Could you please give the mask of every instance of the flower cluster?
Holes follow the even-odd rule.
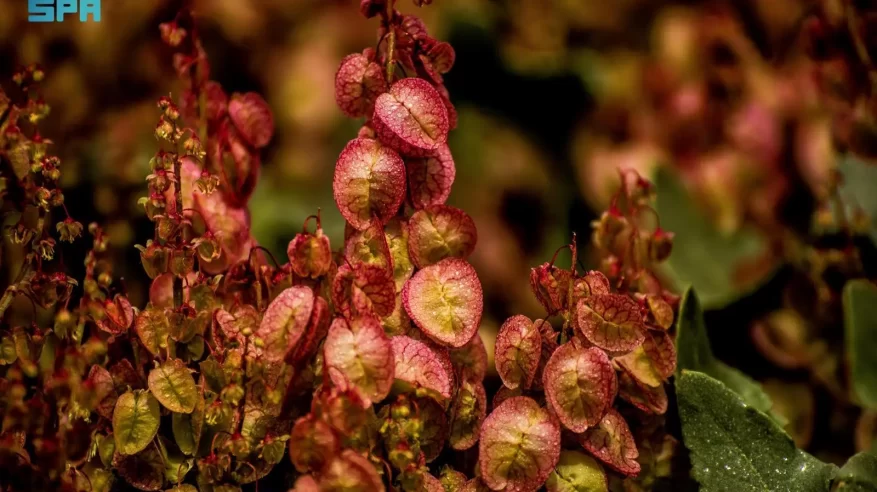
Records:
[[[454,65],[454,49],[430,36],[421,20],[395,11],[393,2],[362,1],[363,15],[380,18],[377,47],[344,58],[336,75],[336,100],[343,113],[366,121],[337,159],[333,184],[334,199],[347,224],[343,247],[333,251],[318,211],[288,243],[288,263],[280,264],[252,239],[247,203],[259,172],[259,152],[272,138],[275,123],[266,102],[257,93],[227,95],[214,80],[191,13],[186,10],[160,28],[184,87],[179,101],[162,96],[154,134],[160,147],[150,162],[147,196],[139,201],[155,227],[153,237],[138,249],[151,283],[148,304],[141,309],[130,303],[107,258],[108,238],[95,223],[88,228],[93,239],[78,307],[67,311],[71,282],[56,272],[37,291],[32,277],[27,292],[44,306],[62,301],[52,328],[18,327],[3,335],[3,470],[16,470],[14,488],[107,492],[123,482],[140,490],[233,491],[262,480],[288,458],[289,483],[296,491],[463,490],[534,490],[545,483],[553,491],[583,471],[607,480],[598,462],[575,449],[584,449],[621,475],[639,474],[638,445],[623,413],[663,414],[668,404],[663,384],[675,368],[675,351],[668,330],[674,319],[673,297],[664,294],[650,268],[669,254],[671,236],[660,229],[646,233],[640,225],[649,208],[650,184],[628,173],[614,205],[595,226],[595,241],[604,251],[609,277],[597,272],[578,273],[574,239],[572,269],[562,270],[548,263],[532,271],[531,286],[549,315],[564,320],[559,332],[547,321],[514,316],[503,325],[496,343],[496,367],[505,387],[489,403],[484,383],[489,357],[478,333],[483,309],[482,284],[468,260],[478,240],[475,224],[467,213],[446,204],[457,171],[447,141],[457,119],[441,77]],[[33,155],[14,193],[33,201],[40,219],[62,200],[56,186],[58,161]],[[35,272],[41,272],[37,243],[50,237],[41,228],[31,232]],[[63,240],[79,234],[79,225],[68,218],[57,227]],[[478,465],[448,457],[479,452]],[[27,142],[35,153],[39,136],[3,143]],[[12,166],[20,155],[3,150]],[[632,405],[626,409],[616,404],[616,395]]]
[[[647,234],[638,224],[638,211],[646,209],[650,184],[638,176],[624,173],[622,186],[609,210],[594,225],[594,242],[604,251],[606,268],[621,291],[614,293],[608,277],[599,271],[578,272],[576,238],[569,246],[572,253],[572,267],[568,270],[558,268],[553,261],[532,269],[531,284],[534,293],[548,314],[563,321],[559,331],[546,319],[533,320],[520,314],[511,317],[501,326],[495,345],[495,364],[504,385],[493,399],[493,410],[482,425],[480,447],[480,476],[471,487],[482,484],[492,490],[535,491],[544,484],[549,491],[576,489],[606,490],[609,481],[600,463],[622,476],[635,477],[641,473],[641,462],[652,465],[657,456],[640,459],[638,445],[651,446],[647,421],[649,415],[662,415],[667,411],[668,401],[664,386],[676,369],[676,350],[671,336],[676,298],[662,291],[649,267],[669,255],[671,235],[659,229]],[[627,422],[632,418],[642,428],[636,438]],[[642,484],[655,477],[639,477]]]
[[[333,189],[335,201],[348,226],[342,250],[333,256],[318,219],[315,233],[305,231],[295,237],[288,248],[291,269],[305,280],[294,288],[307,307],[296,330],[305,340],[296,351],[311,354],[325,335],[318,363],[304,373],[314,382],[303,385],[296,382],[293,393],[316,386],[309,412],[294,423],[290,441],[290,458],[301,475],[295,490],[383,490],[385,484],[405,490],[442,490],[441,482],[426,467],[446,448],[461,451],[474,447],[488,406],[483,382],[488,356],[477,333],[482,313],[482,289],[478,277],[466,259],[473,251],[478,237],[474,222],[464,211],[445,205],[455,176],[454,161],[447,144],[448,132],[456,126],[456,116],[441,77],[454,64],[454,50],[446,43],[433,39],[418,18],[398,13],[391,2],[362,1],[361,12],[368,17],[380,16],[379,46],[345,57],[336,75],[336,101],[344,113],[353,118],[367,118],[358,136],[347,144],[336,162]],[[296,353],[285,358],[296,367],[303,367],[304,358]],[[321,330],[305,329],[319,317]]]
[[[56,223],[57,240],[71,243],[81,235],[83,226],[68,215],[64,200],[64,195],[58,185],[61,175],[61,160],[47,151],[53,142],[41,136],[37,125],[49,114],[50,109],[40,95],[39,84],[44,77],[43,69],[35,64],[17,71],[13,76],[14,86],[9,94],[0,89],[0,158],[3,168],[0,177],[0,198],[4,199],[5,234],[16,253],[21,266],[14,273],[15,277],[0,299],[0,318],[18,294],[24,294],[36,305],[49,309],[57,304],[66,305],[75,282],[62,272],[55,272],[46,263],[55,259],[56,240],[50,226],[53,211],[60,209],[66,217]]]

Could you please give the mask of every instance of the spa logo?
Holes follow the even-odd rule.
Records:
[[[85,22],[89,21],[100,22],[101,18],[101,0],[28,0],[28,22],[63,22],[68,14],[74,14],[78,13],[79,22]]]

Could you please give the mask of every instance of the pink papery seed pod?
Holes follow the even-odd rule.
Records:
[[[385,223],[395,215],[405,196],[406,184],[404,163],[397,153],[376,140],[358,138],[349,142],[339,157],[336,165],[333,183],[333,190],[335,201],[342,215],[352,227],[358,230],[366,229],[373,224],[375,220]]]
[[[557,463],[560,455],[560,428],[556,419],[533,399],[521,396],[509,398],[496,407],[482,424],[479,448],[479,459],[481,478],[490,489],[512,492],[534,492],[542,486]]]
[[[617,384],[615,372],[605,352],[595,347],[583,348],[573,341],[562,345],[554,352],[545,367],[543,375],[543,384],[548,402],[560,421],[573,432],[581,432],[599,423],[614,398],[614,389]]]
[[[405,159],[408,182],[408,192],[411,205],[416,209],[422,209],[435,205],[443,205],[449,196],[456,176],[456,170],[454,161],[448,146],[443,144],[433,155],[420,158],[409,158]]]
[[[411,259],[417,267],[422,268],[435,264],[446,258],[468,258],[474,250],[477,242],[477,230],[474,222],[470,216],[460,209],[444,205],[435,205],[415,212],[408,221],[409,231],[408,248]]]
[[[592,455],[618,472],[628,476],[634,476],[639,474],[641,468],[636,459],[639,455],[633,436],[626,421],[614,408],[609,410],[598,425],[577,436],[579,441]]]
[[[538,329],[530,319],[523,315],[517,315],[511,317],[504,322],[497,335],[495,349],[495,362],[497,371],[505,386],[511,389],[521,388],[528,389],[531,385],[538,369],[542,350],[542,338]]]
[[[254,92],[249,92],[242,95],[234,93],[228,103],[228,115],[237,130],[248,144],[257,149],[266,146],[272,138],[274,131],[274,122],[273,115],[266,101],[258,94]]]
[[[381,66],[364,54],[355,53],[343,58],[335,77],[335,95],[336,103],[345,115],[352,118],[371,116],[374,110],[376,98],[388,90],[387,83]]]
[[[406,283],[402,293],[402,298],[406,311],[411,319],[425,334],[438,343],[452,347],[460,347],[466,344],[478,330],[483,310],[483,294],[481,284],[473,267],[467,261],[457,258],[447,258],[433,265],[426,267],[419,271]]]
[[[437,90],[425,80],[417,78],[405,78],[393,84],[388,92],[380,95],[375,102],[373,124],[379,138],[388,146],[406,156],[419,157],[430,155],[447,141],[449,129],[448,113],[441,96]]]

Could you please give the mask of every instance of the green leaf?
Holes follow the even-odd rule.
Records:
[[[693,200],[682,183],[670,170],[659,167],[654,180],[657,193],[655,207],[661,218],[661,228],[675,233],[672,253],[669,258],[661,267],[661,272],[679,291],[687,285],[693,285],[702,296],[704,305],[709,309],[722,307],[751,292],[767,279],[771,272],[766,268],[758,268],[759,261],[769,250],[763,237],[749,229],[742,229],[731,234],[720,231],[712,221],[699,211],[703,208]]]
[[[116,444],[116,451],[122,455],[133,455],[146,448],[155,436],[159,428],[160,410],[158,402],[148,391],[141,390],[125,392],[117,401],[113,413],[113,432]]]
[[[843,297],[845,336],[851,371],[851,378],[853,390],[864,406],[873,409],[877,409],[877,360],[874,356],[877,351],[877,286],[865,280],[852,280],[845,285],[843,292]]]
[[[593,458],[579,451],[565,450],[561,452],[559,461],[554,470],[549,476],[546,485],[547,492],[603,492],[608,491],[607,477],[600,464]]]
[[[850,209],[847,215],[854,210],[858,209],[864,212],[870,219],[870,225],[869,236],[877,246],[877,196],[874,192],[874,184],[877,180],[877,165],[865,162],[849,154],[839,162],[838,169],[843,177],[843,181],[839,191],[844,204]]]
[[[873,492],[877,491],[877,455],[870,452],[863,452],[855,455],[848,460],[839,471],[836,480],[836,491],[859,492]]]
[[[796,448],[791,438],[765,414],[746,404],[734,393],[717,380],[698,372],[684,370],[675,382],[684,443],[691,453],[692,475],[700,484],[702,492],[721,491],[747,492],[759,491],[827,492],[831,480],[837,471],[837,466],[820,462],[808,454]]]
[[[17,354],[15,344],[13,338],[5,335],[0,341],[0,364],[6,365],[14,363],[17,358]]]
[[[684,370],[690,370],[702,372],[722,382],[730,389],[735,392],[749,405],[759,410],[768,413],[772,405],[771,400],[758,383],[736,369],[727,365],[714,357],[710,347],[702,309],[697,295],[694,288],[688,288],[684,293],[680,302],[680,308],[676,327],[677,367],[676,372],[678,376]]]
[[[88,479],[83,490],[88,490],[92,492],[109,492],[112,488],[115,478],[114,474],[108,469],[102,468],[92,463],[88,463],[83,469]]]
[[[198,391],[191,373],[185,364],[181,360],[171,359],[149,372],[148,379],[148,387],[162,405],[173,412],[182,413],[192,413],[198,400]]]
[[[195,486],[188,484],[182,484],[166,490],[166,492],[198,492],[198,490]]]
[[[166,453],[164,457],[165,461],[165,479],[170,483],[178,483],[184,479],[186,475],[194,467],[194,458],[188,458],[178,453]]]
[[[96,434],[94,438],[97,445],[97,449],[100,460],[103,465],[108,468],[112,466],[112,461],[115,450],[115,442],[112,437],[101,434]]]
[[[205,404],[203,398],[199,396],[195,408],[191,414],[175,413],[172,416],[172,432],[177,445],[184,454],[191,455],[195,454],[198,449],[203,427],[205,416]]]

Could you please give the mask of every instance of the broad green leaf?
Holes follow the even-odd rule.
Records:
[[[134,323],[134,330],[143,345],[154,357],[166,351],[167,347],[169,332],[169,320],[162,310],[155,308],[150,304],[144,310],[139,313]]]
[[[870,228],[869,235],[873,242],[877,245],[877,196],[874,192],[874,183],[877,183],[877,165],[860,160],[849,154],[839,162],[838,167],[843,179],[840,189],[841,198],[849,209],[848,214],[857,210],[865,213],[869,219]]]
[[[165,466],[165,478],[168,483],[180,483],[194,466],[194,458],[188,457],[178,452],[166,452],[163,455]]]
[[[607,477],[600,464],[593,458],[579,451],[563,450],[560,455],[560,459],[554,470],[550,474],[546,483],[547,492],[604,492],[608,491]]]
[[[722,232],[709,219],[699,212],[702,208],[694,201],[680,181],[670,170],[659,168],[654,179],[657,193],[655,207],[661,218],[661,228],[675,233],[672,255],[661,267],[661,271],[678,290],[690,284],[698,290],[707,308],[718,308],[728,304],[757,288],[772,273],[766,268],[758,268],[759,260],[767,251],[767,244],[763,237],[751,230],[743,229],[730,235]]]
[[[694,288],[690,288],[685,291],[681,300],[679,314],[677,320],[676,340],[677,352],[677,377],[684,370],[690,370],[702,372],[722,382],[730,389],[738,394],[747,404],[763,412],[768,412],[772,405],[770,399],[758,383],[736,369],[727,365],[715,358],[710,347],[703,314],[698,297]]]
[[[96,434],[94,438],[97,448],[98,455],[102,464],[106,467],[111,467],[113,456],[115,453],[115,440],[110,436],[100,434]]]
[[[700,484],[702,492],[723,491],[745,492],[758,491],[826,492],[837,469],[834,465],[823,463],[795,447],[794,442],[778,425],[765,414],[743,402],[738,396],[719,381],[699,372],[683,370],[676,380],[676,393],[684,443],[691,453],[692,475]]]
[[[877,408],[877,359],[875,355],[877,351],[877,286],[865,280],[854,280],[847,283],[844,288],[843,297],[845,336],[851,371],[851,378],[853,390],[863,405],[872,409]]]
[[[160,410],[158,402],[148,391],[142,390],[125,392],[117,401],[113,414],[113,432],[116,444],[116,451],[122,455],[133,455],[146,448],[155,436],[159,428]]]
[[[863,452],[855,455],[848,460],[839,471],[836,480],[836,491],[855,492],[872,492],[877,491],[877,456],[871,452]]]
[[[193,376],[185,364],[181,360],[172,359],[153,369],[148,376],[148,387],[162,405],[173,412],[182,413],[191,413],[195,408],[199,394]]]
[[[203,427],[205,415],[205,404],[202,397],[198,394],[198,400],[192,413],[187,414],[181,413],[174,413],[172,416],[172,432],[177,445],[184,454],[189,455],[195,454],[198,449]]]

